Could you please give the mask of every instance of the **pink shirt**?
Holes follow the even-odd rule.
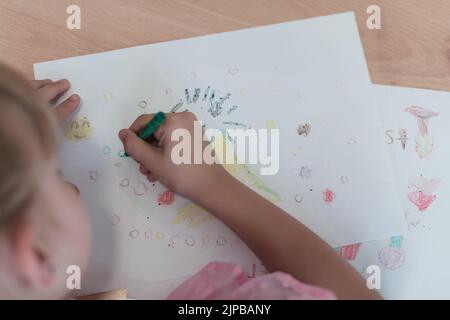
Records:
[[[330,291],[317,287],[305,284],[298,281],[288,274],[281,272],[276,272],[255,278],[249,279],[241,267],[233,263],[217,262],[211,262],[196,274],[184,282],[169,295],[166,299],[173,300],[218,300],[222,299],[233,300],[295,300],[318,299],[336,299],[335,295]]]

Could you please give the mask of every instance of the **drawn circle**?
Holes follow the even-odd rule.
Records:
[[[134,229],[129,232],[129,236],[133,239],[136,239],[139,235],[139,230],[135,229]]]
[[[239,94],[242,95],[246,95],[248,92],[246,89],[242,88],[239,90]]]
[[[231,69],[228,71],[230,75],[237,75],[239,73],[239,69],[238,68],[235,68]]]
[[[194,246],[195,244],[195,239],[191,236],[187,236],[189,237],[186,237],[185,241],[186,245],[190,246]]]
[[[99,174],[97,171],[91,170],[89,172],[89,176],[91,180],[95,181],[98,178]]]
[[[122,180],[121,179],[120,186],[123,187],[128,187],[130,183],[130,180],[126,178]]]
[[[117,168],[121,167],[121,163],[120,162],[116,162],[115,165]]]
[[[121,219],[120,218],[117,214],[114,214],[111,219],[111,221],[112,225],[116,225],[120,223]]]
[[[216,242],[218,246],[224,246],[227,242],[227,240],[222,236],[221,236],[217,238]]]
[[[202,241],[204,245],[205,245],[209,244],[210,240],[209,236],[207,235],[205,235],[202,237]]]
[[[169,95],[173,92],[172,91],[170,88],[166,88],[165,90],[165,94],[168,95]]]
[[[405,256],[404,251],[400,248],[388,247],[384,247],[386,248],[382,248],[379,252],[378,258],[380,263],[385,267],[390,270],[394,270],[397,269],[403,265],[405,260]]]
[[[85,117],[77,117],[71,121],[70,124],[65,127],[64,132],[65,137],[70,140],[74,142],[80,141],[87,140],[91,139],[93,134],[93,129],[91,124],[89,120]]]
[[[347,184],[349,182],[349,178],[346,176],[341,176],[341,180],[342,184]]]
[[[146,230],[144,234],[145,238],[149,239],[149,237],[150,239],[153,233],[151,228],[150,228]]]
[[[321,167],[324,169],[326,169],[330,167],[330,164],[328,160],[325,159],[321,161]]]
[[[177,234],[173,236],[170,241],[174,244],[178,242],[180,238],[181,237]]]
[[[104,98],[107,100],[112,100],[112,93],[108,91],[107,90],[104,94]]]
[[[138,105],[140,108],[145,109],[148,105],[147,101],[143,100],[139,102]]]
[[[302,166],[300,170],[300,177],[303,179],[308,179],[310,178],[312,174],[312,170],[308,167],[306,166]]]
[[[105,146],[102,150],[102,153],[105,155],[109,155],[111,152],[111,148],[109,146]]]
[[[302,202],[304,198],[302,194],[296,194],[294,198],[295,202],[300,203]]]
[[[352,145],[356,144],[356,140],[352,138],[351,138],[347,140],[347,143],[348,145]]]
[[[134,188],[134,194],[138,196],[140,196],[144,195],[148,191],[148,187],[142,182],[139,182]]]

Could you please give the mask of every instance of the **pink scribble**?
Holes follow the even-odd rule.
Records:
[[[175,196],[173,192],[169,190],[167,190],[159,194],[158,199],[158,203],[159,205],[163,204],[166,205],[170,205],[174,202]]]
[[[441,181],[437,179],[428,179],[421,176],[413,181],[413,182],[409,185],[417,190],[408,193],[408,199],[417,206],[418,210],[422,212],[426,210],[436,198],[436,195],[433,194],[437,188],[441,185]]]
[[[420,212],[421,211],[425,211],[429,206],[436,198],[436,195],[428,195],[426,194],[422,191],[416,191],[408,194],[408,197],[410,201],[416,205]]]
[[[411,114],[415,117],[418,124],[419,132],[416,137],[416,147],[415,149],[418,154],[420,158],[424,158],[430,154],[433,150],[433,141],[432,137],[428,133],[428,120],[433,117],[439,116],[439,113],[433,111],[422,107],[412,106],[405,109],[405,111]]]
[[[420,217],[418,213],[414,213],[408,212],[405,215],[405,219],[407,223],[408,229],[409,230],[411,230],[417,227],[417,226],[421,224],[421,222]]]
[[[358,243],[350,245],[341,247],[340,250],[340,254],[344,259],[352,261],[356,259],[358,253],[361,245],[361,243]]]
[[[403,250],[399,248],[389,247],[385,247],[380,250],[378,257],[379,261],[382,265],[388,269],[393,270],[397,269],[403,265],[405,259],[405,255]]]
[[[419,132],[423,135],[427,135],[428,133],[428,127],[427,120],[433,117],[435,117],[439,115],[439,113],[433,111],[422,107],[414,106],[412,106],[405,109],[405,111],[409,113],[416,117],[418,124],[419,128]]]
[[[433,194],[442,184],[441,180],[437,179],[428,179],[422,176],[421,176],[417,178],[409,185],[420,191],[422,191],[426,194]]]
[[[329,189],[326,189],[323,193],[323,198],[324,200],[327,204],[331,204],[334,200],[335,196],[334,192]]]

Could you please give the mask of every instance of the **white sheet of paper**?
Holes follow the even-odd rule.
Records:
[[[282,178],[296,179],[298,191],[291,189],[293,182],[271,177],[260,181],[241,167],[238,173],[268,197],[285,199],[280,205],[299,218],[333,245],[340,245],[384,237],[402,232],[402,225],[398,220],[397,194],[389,192],[393,182],[375,131],[367,130],[375,127],[375,119],[369,119],[370,103],[364,103],[364,90],[369,90],[370,81],[353,14],[336,15],[196,38],[125,49],[92,55],[35,64],[35,78],[69,78],[73,85],[71,92],[77,92],[82,97],[83,105],[78,116],[87,118],[93,131],[92,139],[83,141],[64,141],[62,151],[65,175],[80,187],[94,222],[94,244],[93,259],[84,286],[86,292],[106,290],[122,286],[127,283],[126,276],[153,281],[188,275],[203,265],[205,261],[221,259],[241,262],[251,273],[264,272],[263,268],[241,241],[219,222],[194,206],[178,210],[187,201],[178,196],[172,206],[157,205],[158,195],[165,190],[158,184],[150,185],[137,172],[137,165],[133,160],[121,157],[122,147],[117,135],[120,128],[127,127],[141,113],[169,110],[185,98],[184,89],[216,87],[216,99],[226,91],[232,91],[233,103],[240,106],[227,117],[232,121],[235,113],[241,122],[248,122],[254,127],[272,126],[276,122],[280,128],[286,128],[282,153],[290,151],[291,158],[281,157]],[[298,175],[301,160],[294,160],[306,150],[315,152],[306,158],[313,171],[309,190]],[[295,133],[302,117],[309,118],[316,133],[306,138]],[[69,123],[73,139],[87,134],[83,128],[88,126],[83,119],[74,124]],[[329,206],[320,205],[326,187],[336,192],[336,200]],[[356,81],[364,88],[353,96],[342,84]],[[135,252],[142,252],[142,264],[132,255],[132,273],[126,263],[132,247]],[[295,199],[301,192],[306,213],[298,215]],[[289,111],[291,103],[302,105],[298,98],[315,107]],[[342,176],[350,178],[345,187],[357,191],[355,199],[348,192],[342,192]],[[252,76],[256,71],[273,76],[266,84]],[[308,77],[321,79],[325,83],[302,81],[285,83],[280,79],[308,79]],[[206,252],[195,252],[194,244],[212,245]],[[327,172],[346,172],[327,182]],[[367,106],[363,115],[357,107],[363,104]],[[365,186],[374,177],[379,178],[377,182]],[[305,145],[293,146],[303,138]],[[195,230],[195,236],[187,233],[187,229]],[[345,125],[354,117],[353,126]],[[343,154],[340,148],[352,150]],[[180,112],[188,105],[185,100]],[[262,109],[255,113],[255,105]],[[274,113],[273,106],[281,110]],[[355,157],[364,161],[354,162]],[[322,93],[331,90],[330,95]],[[297,112],[298,119],[292,117]]]
[[[448,270],[450,266],[450,235],[449,231],[450,221],[450,169],[450,148],[448,142],[450,135],[450,93],[420,89],[375,85],[375,91],[378,108],[381,113],[385,142],[389,149],[400,191],[404,213],[404,218],[408,226],[408,232],[405,236],[393,237],[387,240],[364,243],[360,246],[358,254],[350,262],[367,278],[366,268],[370,265],[378,265],[381,271],[381,292],[386,299],[450,299],[448,287],[450,276]],[[405,143],[403,149],[402,139]]]

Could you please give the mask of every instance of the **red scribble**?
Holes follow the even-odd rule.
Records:
[[[350,245],[341,247],[340,250],[340,254],[344,259],[353,261],[354,260],[355,260],[359,251],[359,249],[361,245],[361,243],[358,243]]]
[[[323,193],[323,197],[324,201],[328,204],[332,203],[334,200],[335,196],[334,192],[329,189],[326,189]]]
[[[433,195],[427,194],[422,191],[416,191],[408,194],[408,199],[418,207],[419,211],[425,211],[429,206],[436,198],[436,195]]]
[[[173,192],[169,190],[167,190],[159,194],[158,199],[158,203],[159,205],[163,204],[166,205],[170,205],[174,202],[175,196]]]

